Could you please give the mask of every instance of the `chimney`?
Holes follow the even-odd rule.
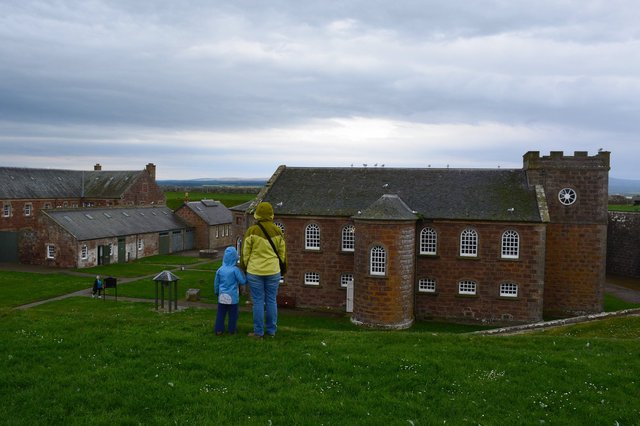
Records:
[[[155,180],[156,176],[156,168],[155,164],[151,163],[148,163],[145,168],[151,177],[151,178]]]
[[[94,166],[94,171],[101,171],[102,169],[102,168],[101,164],[97,163]]]

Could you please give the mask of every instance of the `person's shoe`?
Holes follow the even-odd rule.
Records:
[[[251,333],[248,333],[248,337],[257,339],[261,339],[264,337],[261,335],[259,335],[253,332],[249,332]]]
[[[268,333],[265,335],[271,338],[275,338],[275,334],[270,334]]]
[[[222,336],[223,334],[223,332],[219,331],[218,330],[215,334],[217,335],[215,336]]]

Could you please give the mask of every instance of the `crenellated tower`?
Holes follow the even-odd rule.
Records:
[[[573,156],[564,155],[562,151],[552,151],[549,156],[540,156],[539,152],[527,152],[523,158],[523,167],[526,172],[529,185],[542,188],[545,195],[549,218],[546,235],[544,304],[544,314],[550,316],[564,316],[598,312],[602,312],[606,265],[608,186],[608,173],[610,169],[610,152],[600,152],[590,157],[587,152],[576,151]]]

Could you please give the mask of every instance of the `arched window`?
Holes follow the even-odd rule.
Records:
[[[355,245],[355,227],[352,225],[348,225],[342,228],[341,247],[341,251],[347,251],[351,252],[354,251]]]
[[[478,235],[476,231],[468,228],[463,230],[460,236],[460,256],[469,257],[476,257],[478,252]]]
[[[511,230],[507,230],[502,234],[501,253],[501,258],[517,259],[519,256],[519,234],[515,231]]]
[[[431,228],[427,227],[422,230],[420,234],[420,254],[435,255],[437,250],[437,234],[435,230]]]
[[[376,246],[371,249],[370,256],[370,275],[386,275],[386,257],[387,259],[386,250],[381,246]]]
[[[500,285],[500,296],[503,297],[511,297],[515,298],[518,297],[518,285],[514,283],[510,282],[505,282]]]
[[[309,224],[305,230],[305,249],[310,250],[320,250],[320,229],[318,225],[314,224]]]
[[[458,293],[461,295],[476,295],[477,293],[477,284],[475,281],[467,280],[463,280],[458,283]]]
[[[284,235],[285,229],[284,224],[283,224],[280,222],[274,222],[274,225],[278,227],[283,233]]]
[[[435,293],[436,291],[436,282],[435,280],[430,278],[425,278],[427,279],[420,279],[418,283],[418,291],[420,292]]]

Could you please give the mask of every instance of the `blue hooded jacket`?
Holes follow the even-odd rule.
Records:
[[[226,247],[223,257],[223,264],[216,272],[214,283],[214,291],[218,298],[219,303],[228,304],[235,304],[239,303],[239,292],[238,285],[245,285],[247,281],[245,275],[237,266],[239,255],[234,247]]]

